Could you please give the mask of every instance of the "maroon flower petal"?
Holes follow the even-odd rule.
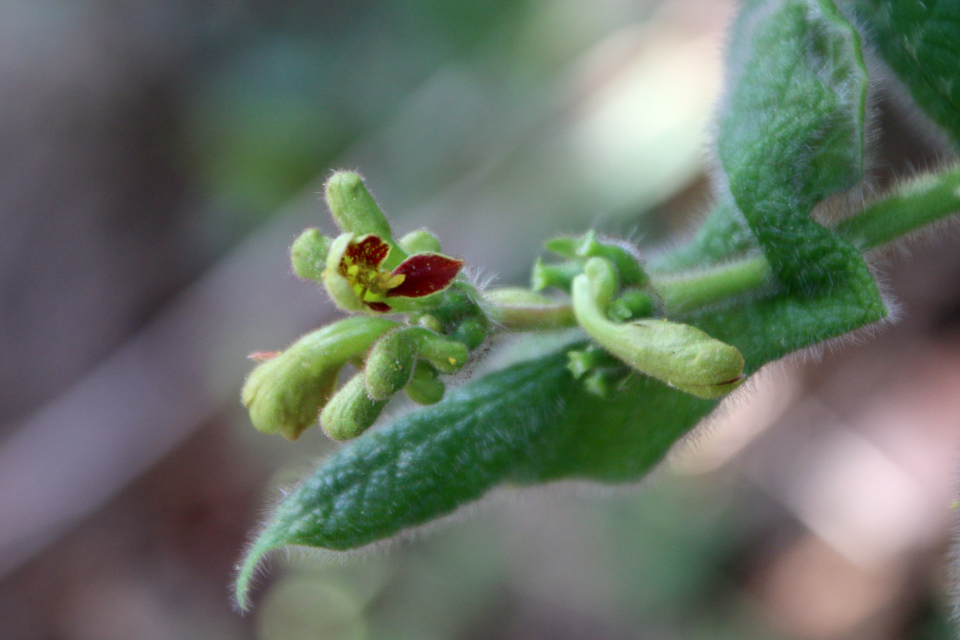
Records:
[[[404,282],[386,292],[387,297],[422,297],[444,289],[451,283],[458,273],[464,261],[433,253],[424,253],[414,255],[406,259],[393,271],[391,275],[405,275]]]
[[[390,250],[390,246],[380,238],[374,235],[369,235],[359,242],[352,243],[347,247],[344,256],[349,262],[365,267],[375,269],[383,262]]]
[[[365,304],[370,308],[375,311],[379,312],[384,313],[390,312],[392,310],[390,306],[385,303],[381,302],[366,302]]]

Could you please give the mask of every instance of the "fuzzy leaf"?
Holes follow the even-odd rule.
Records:
[[[859,20],[866,26],[865,33],[880,55],[907,87],[917,104],[950,135],[955,145],[960,145],[960,46],[960,3],[944,0],[853,0],[851,3]]]
[[[786,344],[841,335],[885,317],[886,311],[873,278],[858,249],[810,218],[814,207],[826,197],[859,184],[863,175],[864,115],[868,80],[857,33],[830,0],[770,0],[748,4],[734,28],[733,47],[728,60],[731,76],[727,108],[721,119],[718,143],[720,158],[736,205],[743,214],[783,289],[790,294],[799,315],[815,314],[809,337],[788,326],[769,328],[780,332]]]

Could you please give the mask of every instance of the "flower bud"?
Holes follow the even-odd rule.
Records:
[[[420,229],[411,232],[402,237],[398,242],[401,248],[410,254],[423,253],[441,253],[441,245],[439,241],[435,236],[425,229]]]
[[[568,359],[567,369],[572,373],[575,378],[581,378],[589,372],[602,368],[623,367],[623,363],[605,351],[594,346],[591,346],[584,350],[572,350],[567,353]]]
[[[386,334],[375,342],[366,359],[363,373],[366,384],[367,393],[375,400],[388,400],[410,381],[415,366],[418,341],[408,328],[400,328]]]
[[[362,177],[355,173],[346,171],[338,171],[329,178],[325,186],[325,199],[334,221],[342,232],[357,235],[375,234],[396,249],[389,258],[386,267],[392,269],[407,256],[394,242],[389,222],[365,186]]]
[[[463,367],[468,358],[468,350],[464,344],[436,334],[422,327],[411,326],[397,329],[381,337],[371,349],[364,366],[364,372],[368,393],[373,399],[386,400],[405,386],[410,380],[418,357],[427,361],[435,368],[445,373],[452,373]]]
[[[438,372],[431,366],[423,361],[419,361],[409,382],[405,388],[406,393],[411,400],[422,405],[430,405],[439,402],[445,394],[445,386],[438,376]]]
[[[545,264],[539,257],[531,272],[531,288],[535,291],[540,291],[546,288],[553,287],[569,292],[573,278],[583,272],[582,264],[575,262],[564,262],[553,264]]]
[[[311,228],[302,232],[293,243],[290,250],[291,263],[294,273],[301,278],[322,282],[324,269],[326,265],[328,253],[333,239],[320,233],[317,228]]]
[[[594,231],[590,230],[582,238],[558,237],[546,242],[546,249],[568,259],[585,259],[593,257],[602,257],[611,262],[616,269],[623,286],[644,287],[649,283],[649,277],[643,269],[640,260],[626,244],[615,241],[601,241],[597,239]]]
[[[652,298],[647,294],[642,291],[635,289],[630,289],[625,291],[615,300],[610,305],[608,309],[608,315],[613,319],[617,321],[623,321],[635,318],[640,318],[647,317],[653,314],[655,310],[655,304]]]
[[[621,324],[609,320],[606,311],[611,299],[616,292],[617,278],[613,265],[604,258],[592,258],[586,263],[584,274],[574,278],[572,295],[574,310],[578,322],[590,336],[611,353],[631,367],[688,393],[704,398],[716,398],[726,394],[743,381],[744,358],[736,348],[713,338],[693,326],[661,320],[647,319]]]
[[[319,419],[321,427],[331,439],[341,441],[351,439],[358,436],[375,423],[388,401],[386,400],[375,400],[367,394],[363,372],[358,372],[333,396],[320,413]]]
[[[288,439],[295,439],[316,419],[319,408],[327,403],[334,391],[340,369],[352,357],[367,350],[379,336],[394,327],[396,323],[380,318],[356,317],[348,318],[303,336],[284,351],[257,366],[248,377],[242,391],[242,402],[249,409],[252,422],[257,429],[265,433],[280,433]]]

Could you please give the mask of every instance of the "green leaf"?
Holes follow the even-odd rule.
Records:
[[[852,0],[851,4],[859,21],[863,24],[870,43],[906,86],[917,104],[940,126],[950,135],[954,144],[960,146],[960,46],[960,3],[944,0]]]
[[[785,342],[780,356],[793,345],[840,335],[885,317],[886,311],[875,283],[858,249],[811,218],[814,206],[830,195],[859,185],[863,175],[865,101],[868,81],[857,32],[830,0],[768,1],[750,3],[737,20],[728,62],[731,78],[726,109],[720,120],[718,149],[731,194],[747,221],[788,298],[787,306],[802,317],[811,315],[811,322],[798,322],[796,327],[773,325],[767,330],[779,333]]]
[[[680,435],[714,407],[716,402],[696,399],[643,375],[629,378],[625,387],[606,400],[587,392],[566,368],[568,347],[545,357],[525,361],[450,392],[443,402],[405,416],[346,445],[322,465],[315,474],[282,501],[244,560],[237,586],[237,600],[244,603],[250,578],[264,552],[289,544],[344,550],[357,548],[450,513],[503,482],[527,484],[571,477],[617,482],[638,478],[656,464]],[[582,341],[569,348],[585,347]]]

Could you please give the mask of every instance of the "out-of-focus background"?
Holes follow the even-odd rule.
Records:
[[[320,292],[290,275],[285,249],[300,228],[317,225],[332,230],[318,196],[325,175],[337,167],[360,169],[400,232],[427,225],[442,236],[446,250],[486,269],[500,285],[521,283],[544,238],[593,226],[634,237],[653,251],[690,231],[709,203],[706,157],[711,113],[720,85],[723,32],[735,8],[733,0],[233,0],[9,0],[0,4],[0,638],[13,640],[320,639],[934,639],[949,638],[947,558],[960,447],[960,236],[946,231],[878,264],[887,288],[899,301],[901,320],[874,336],[770,368],[644,484],[613,490],[571,485],[499,494],[479,509],[416,540],[341,563],[279,558],[260,586],[252,614],[234,613],[229,593],[234,564],[276,487],[307,471],[332,448],[315,430],[295,444],[254,432],[237,398],[250,351],[276,349],[335,314]],[[941,161],[946,152],[887,96],[879,96],[878,185]]]

